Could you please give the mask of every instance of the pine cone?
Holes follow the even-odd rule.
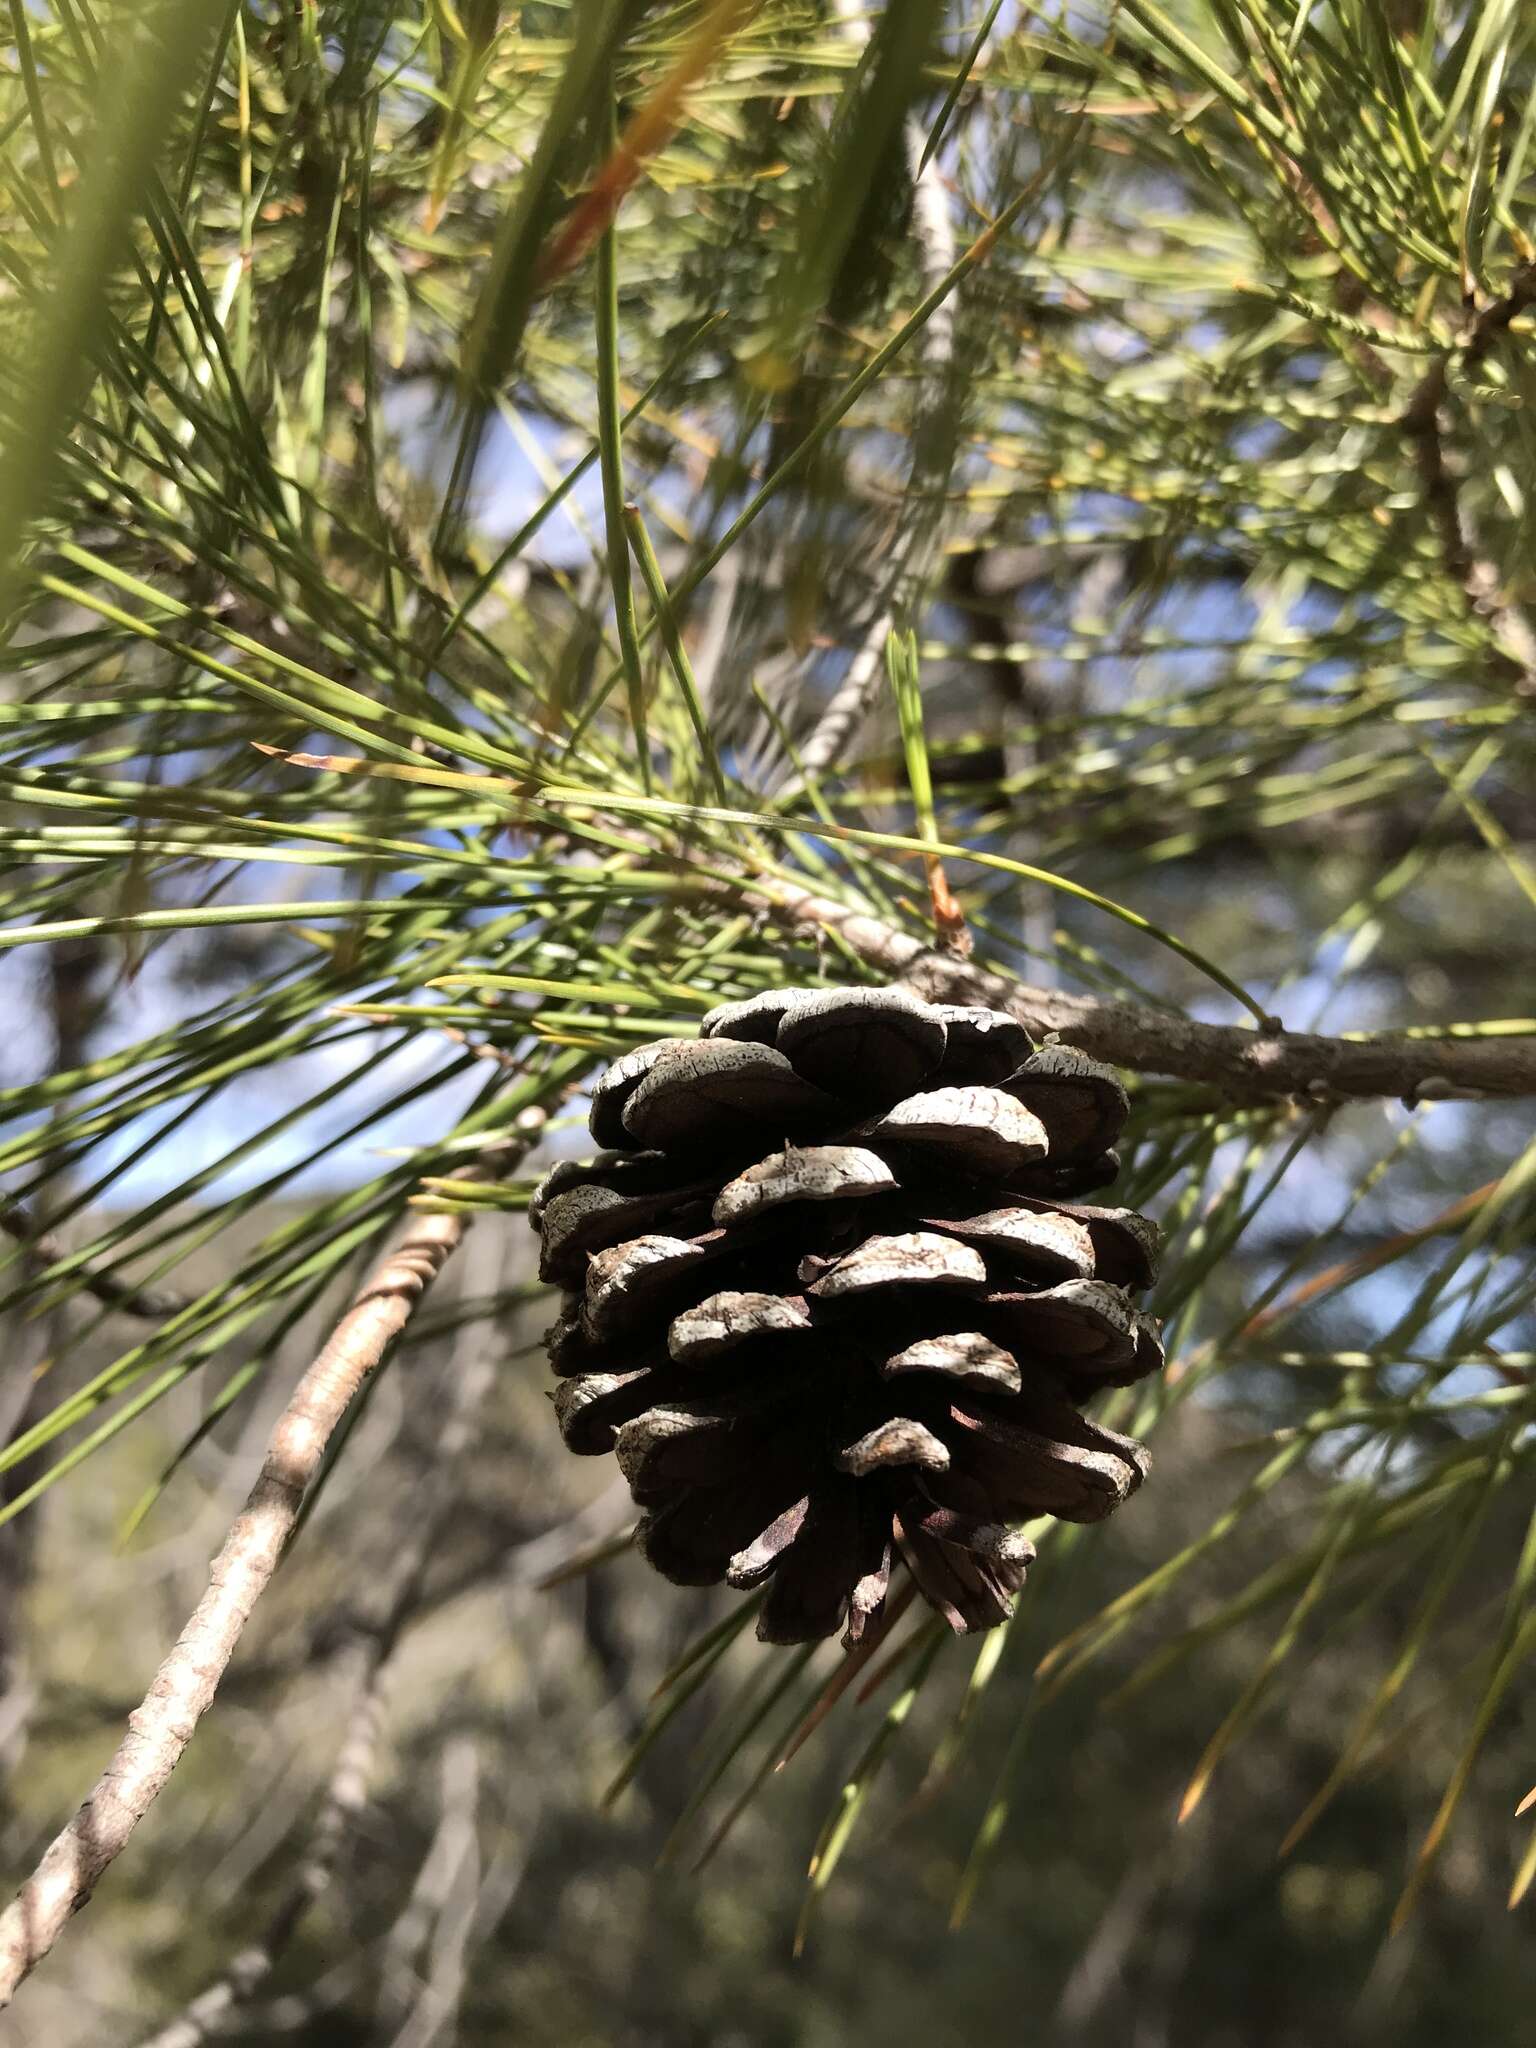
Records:
[[[711,1011],[697,1040],[662,1040],[621,1056],[594,1086],[590,1125],[599,1158],[555,1167],[529,1212],[542,1241],[541,1276],[569,1290],[548,1340],[562,1437],[579,1454],[614,1451],[643,1516],[637,1541],[653,1567],[678,1584],[768,1585],[757,1632],[766,1641],[795,1644],[845,1630],[855,1644],[883,1604],[897,1557],[958,1633],[1005,1619],[1034,1550],[1010,1525],[1044,1514],[1086,1523],[1106,1517],[1145,1477],[1144,1448],[1085,1417],[1076,1404],[1162,1365],[1155,1323],[1131,1299],[1152,1281],[1158,1233],[1138,1214],[1071,1200],[1113,1178],[1127,1097],[1111,1070],[1054,1043],[1038,1051],[1013,1018],[982,1008],[930,1005],[897,988],[774,992]]]

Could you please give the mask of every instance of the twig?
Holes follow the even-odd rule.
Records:
[[[62,1277],[111,1309],[143,1319],[160,1320],[179,1314],[191,1305],[191,1297],[132,1283],[85,1265]],[[23,1245],[22,1259],[36,1271],[41,1271],[68,1257],[65,1247],[51,1234],[39,1232],[24,1210],[11,1203],[0,1204],[0,1227]]]
[[[1413,1102],[1441,1099],[1536,1096],[1536,1039],[1390,1035],[1353,1039],[1281,1031],[1270,1037],[1248,1028],[1198,1022],[1169,1010],[1031,986],[978,965],[935,952],[922,940],[842,903],[777,882],[753,881],[751,892],[770,899],[786,918],[834,930],[859,958],[935,1001],[981,1003],[1010,1012],[1038,1038],[1053,1033],[1100,1060],[1129,1070],[1204,1083],[1240,1100],[1292,1095],[1316,1101],[1393,1097]]]
[[[408,1623],[416,1615],[426,1570],[461,1499],[460,1462],[473,1441],[475,1416],[495,1382],[497,1359],[483,1322],[462,1330],[448,1357],[443,1418],[432,1445],[424,1490],[418,1490],[382,1610],[359,1644],[353,1703],[335,1762],[310,1832],[309,1848],[291,1886],[258,1940],[247,1945],[217,1978],[172,2019],[144,2041],[140,2048],[198,2048],[236,2009],[245,2005],[270,1975],[312,1904],[328,1889],[343,1848],[366,1803],[382,1730],[393,1658]],[[466,1257],[473,1259],[480,1240],[475,1239]]]
[[[382,1959],[379,2036],[393,2048],[429,2048],[457,2007],[463,1991],[466,1952],[474,1923],[482,1875],[477,1820],[480,1772],[475,1742],[468,1734],[450,1739],[442,1757],[442,1815],[406,1912],[401,1917]]]
[[[52,1947],[71,1916],[88,1902],[97,1883],[162,1789],[211,1701],[258,1598],[271,1580],[335,1430],[364,1382],[380,1362],[462,1237],[466,1219],[461,1215],[426,1214],[412,1217],[404,1234],[342,1317],[329,1340],[304,1375],[277,1424],[256,1483],[211,1567],[208,1588],[136,1710],[121,1744],[81,1809],[50,1846],[0,1923],[0,2007]]]
[[[1536,636],[1520,609],[1505,596],[1497,568],[1481,554],[1455,478],[1446,462],[1440,410],[1446,398],[1450,356],[1439,358],[1415,388],[1398,424],[1413,446],[1426,510],[1438,534],[1446,569],[1462,593],[1468,612],[1491,628],[1500,658],[1522,694],[1536,694]],[[1479,312],[1459,350],[1463,372],[1471,373],[1520,314],[1536,302],[1536,263],[1519,271],[1507,293]]]
[[[509,1586],[529,1586],[542,1593],[585,1574],[594,1564],[621,1553],[633,1537],[636,1518],[627,1483],[618,1478],[584,1508],[540,1536],[520,1544],[507,1558],[500,1574]]]
[[[490,1585],[544,1592],[582,1576],[607,1559],[622,1554],[632,1540],[636,1517],[626,1482],[620,1478],[591,1502],[535,1536],[509,1532],[505,1545],[489,1558],[479,1556],[450,1570],[440,1569],[430,1590],[418,1600],[406,1620],[411,1629],[461,1599]],[[298,1675],[319,1676],[348,1657],[360,1634],[371,1640],[374,1632],[365,1620],[328,1613],[284,1656],[246,1658],[224,1683],[224,1698],[262,1702],[268,1690],[292,1682]],[[66,1703],[77,1728],[124,1720],[134,1704],[115,1695],[85,1694],[81,1688],[71,1688]]]
[[[800,770],[779,794],[792,794],[842,761],[883,693],[885,644],[895,621],[895,604],[881,606],[856,650],[845,677],[823,709],[816,725],[799,748]],[[910,218],[911,237],[925,294],[947,274],[956,259],[956,236],[936,157],[923,161],[927,137],[916,117],[909,117],[903,126],[903,140],[913,178]],[[925,328],[920,346],[925,408],[938,411],[940,389],[954,351],[954,309],[948,300],[937,308]],[[925,530],[921,547],[913,527],[891,582],[894,589],[904,581],[914,590],[920,589],[937,548],[937,534]],[[859,0],[836,0],[840,31],[845,39],[860,49],[869,40],[871,24]]]
[[[1507,292],[1479,312],[1464,346],[1462,357],[1464,369],[1469,372],[1476,369],[1495,343],[1504,336],[1517,318],[1536,303],[1536,263],[1526,263],[1515,275]]]
[[[884,652],[894,616],[889,608],[882,608],[875,616],[854,655],[845,676],[825,706],[816,725],[800,748],[800,771],[778,792],[782,798],[798,793],[805,784],[838,764],[867,720],[884,688]]]

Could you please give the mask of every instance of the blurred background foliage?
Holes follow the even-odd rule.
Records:
[[[18,1876],[79,1792],[189,1605],[272,1416],[339,1297],[414,1199],[483,1210],[456,1276],[366,1398],[220,1706],[146,1831],[11,2021],[23,2041],[137,2040],[209,1990],[178,2039],[813,2043],[923,2023],[938,2040],[1013,2039],[1022,2012],[1064,2042],[1520,2039],[1518,1899],[1536,1868],[1522,1671],[1536,1637],[1529,1497],[1535,1146],[1525,1103],[1230,1098],[1198,1079],[1138,1078],[1120,1193],[1165,1223],[1171,1373],[1106,1416],[1155,1438],[1158,1479],[1106,1537],[1052,1530],[1015,1625],[976,1649],[915,1624],[866,1702],[823,1660],[770,1659],[725,1633],[652,1703],[655,1684],[725,1612],[650,1583],[627,1557],[538,1590],[623,1535],[623,1506],[553,1458],[522,1216],[532,1165],[498,1180],[494,1153],[524,1108],[559,1111],[549,1150],[579,1145],[580,1085],[601,1057],[780,980],[884,978],[864,932],[929,928],[913,833],[943,842],[983,960],[1021,978],[1233,1024],[1275,1012],[1292,1028],[1530,1037],[1536,901],[1531,550],[1533,19],[1517,0],[858,8],[814,0],[562,4],[15,0],[0,87],[0,551],[5,1035],[0,1738],[14,1771],[0,1839]],[[380,1724],[320,1871],[311,1824],[345,1735]],[[891,633],[914,634],[925,740],[899,724],[886,670]],[[612,1815],[597,1800],[637,1739],[646,1745]],[[831,1707],[782,1775],[770,1766],[822,1700]],[[806,891],[866,923],[805,916]],[[701,1879],[687,1869],[741,1805]]]

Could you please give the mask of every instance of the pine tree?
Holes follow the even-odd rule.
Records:
[[[65,1829],[0,1937],[8,1989],[38,1961],[162,1788],[282,1554],[347,1458],[349,1427],[459,1240],[508,1230],[552,1160],[582,1154],[585,1095],[611,1062],[780,990],[898,986],[920,1005],[978,1007],[1124,1076],[1129,1108],[1111,1203],[1156,1215],[1168,1247],[1154,1296],[1172,1366],[1095,1396],[1088,1430],[1149,1441],[1191,1402],[1252,1411],[1264,1448],[1208,1530],[1063,1634],[1032,1595],[975,1651],[917,1602],[849,1654],[789,1665],[767,1718],[731,1720],[715,1782],[826,1722],[880,1642],[903,1678],[814,1855],[812,1897],[825,1890],[919,1694],[1026,1657],[1052,1699],[1145,1616],[1169,1684],[1201,1641],[1262,1608],[1275,1633],[1193,1760],[1187,1810],[1324,1630],[1371,1596],[1384,1556],[1427,1560],[1392,1679],[1362,1701],[1302,1827],[1364,1762],[1422,1652],[1482,1588],[1474,1686],[1402,1909],[1416,1897],[1536,1635],[1522,1522],[1532,1382],[1532,695],[1533,29],[1514,4],[1127,0],[1014,19],[1011,10],[753,0],[459,6],[57,0],[13,9],[6,71],[0,601],[4,609],[5,948],[16,950],[1,1137],[8,1312],[46,1312],[111,1360],[31,1396],[1,1459],[4,1522],[125,1447],[174,1387],[203,1382],[206,1418],[141,1510],[173,1524],[196,1443],[280,1383],[288,1405],[208,1594],[95,1796],[95,1826]],[[1318,1490],[1288,1549],[1212,1618],[1184,1600],[1191,1575],[1299,1475]],[[29,961],[88,969],[99,1021],[56,1059]],[[1009,1536],[1041,1553],[1030,1580],[1071,1587],[1096,1539],[1048,1519]],[[694,1646],[659,1715],[724,1666],[750,1602]],[[283,1339],[341,1288],[354,1302],[302,1380]],[[961,1891],[975,1893],[1009,1805],[1010,1749]],[[512,1279],[477,1302],[488,1325],[526,1303]],[[1536,1875],[1536,1841],[1513,1838],[1515,1899]]]

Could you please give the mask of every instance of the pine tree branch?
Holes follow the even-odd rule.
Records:
[[[783,786],[782,797],[798,794],[808,782],[836,767],[871,714],[885,686],[884,653],[893,620],[889,607],[879,610],[856,649],[845,676],[826,705],[816,725],[799,748],[800,770]]]
[[[1456,478],[1446,460],[1441,415],[1448,388],[1449,357],[1441,357],[1417,385],[1398,423],[1414,449],[1426,511],[1436,531],[1447,572],[1460,589],[1468,612],[1492,630],[1499,658],[1521,695],[1536,695],[1536,636],[1522,611],[1506,596],[1498,569],[1482,554]],[[1482,309],[1467,332],[1459,353],[1463,374],[1470,374],[1524,311],[1536,302],[1536,264],[1527,264],[1516,276],[1507,294]]]
[[[1270,1036],[1245,1027],[1208,1024],[1153,1007],[1032,986],[974,963],[935,952],[921,939],[835,900],[776,884],[758,886],[789,919],[834,930],[859,958],[935,1001],[985,1004],[1009,1011],[1037,1037],[1051,1033],[1112,1066],[1203,1083],[1240,1100],[1286,1095],[1318,1100],[1397,1098],[1410,1102],[1536,1095],[1536,1038],[1386,1035],[1355,1039],[1282,1031]]]
[[[896,606],[888,602],[879,609],[854,653],[846,675],[799,748],[800,768],[781,794],[795,793],[839,764],[874,710],[885,687],[884,646],[896,619]],[[910,214],[910,236],[925,294],[935,288],[954,265],[957,241],[937,158],[923,162],[927,139],[923,124],[913,116],[904,123],[903,139],[913,180]],[[949,300],[937,306],[918,343],[927,405],[937,410],[954,349],[954,306]],[[924,532],[920,546],[914,528],[892,584],[921,589],[938,544],[937,531]],[[869,41],[871,23],[859,0],[838,0],[836,12],[843,37],[860,49]]]
[[[0,2007],[4,2006],[83,1905],[164,1786],[214,1696],[252,1611],[272,1578],[334,1432],[358,1392],[407,1323],[464,1233],[464,1215],[417,1215],[352,1303],[292,1395],[273,1432],[258,1479],[211,1567],[207,1590],[129,1721],[128,1731],[81,1809],[53,1843],[0,1922]]]
[[[191,1305],[192,1297],[131,1282],[87,1265],[64,1277],[113,1311],[149,1320],[162,1320],[178,1314]],[[0,1228],[20,1243],[24,1262],[36,1272],[43,1271],[69,1256],[63,1244],[51,1234],[39,1232],[34,1222],[19,1205],[0,1203]]]
[[[374,1620],[354,1646],[355,1671],[344,1735],[311,1825],[307,1850],[288,1890],[258,1939],[248,1943],[204,1990],[142,2042],[141,2048],[195,2048],[228,2025],[232,2014],[247,2004],[271,1975],[308,1912],[330,1887],[344,1848],[366,1806],[380,1746],[393,1663],[405,1630],[419,1613],[427,1570],[462,1499],[461,1465],[475,1438],[474,1420],[497,1378],[496,1321],[464,1325],[446,1358],[439,1395],[439,1420],[422,1483],[413,1496],[413,1518],[396,1552],[389,1589]],[[498,1268],[502,1257],[499,1241],[478,1238],[464,1256],[472,1262],[484,1244]],[[461,1285],[473,1289],[476,1280],[466,1273]]]

